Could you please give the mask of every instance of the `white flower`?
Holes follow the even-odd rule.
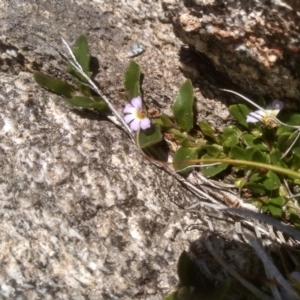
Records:
[[[130,104],[126,104],[126,105],[123,112],[128,114],[124,116],[124,118],[125,122],[130,125],[131,130],[136,131],[140,130],[138,129],[142,129],[144,130],[151,127],[151,123],[150,119],[146,117],[146,115],[143,110],[142,105],[142,100],[140,96],[137,97],[132,99]]]
[[[275,127],[276,125],[276,121],[275,119],[280,110],[282,109],[284,105],[282,101],[276,100],[274,100],[271,104],[267,106],[266,110],[258,110],[254,112],[249,113],[247,116],[246,122],[251,123],[259,122],[259,121],[265,124],[266,126],[271,127]]]

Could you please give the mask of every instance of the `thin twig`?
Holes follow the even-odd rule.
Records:
[[[278,270],[274,264],[254,237],[253,238],[250,234],[244,233],[244,235],[255,251],[257,255],[261,260],[264,265],[265,270],[267,270],[271,274],[271,278],[274,278],[277,282],[288,294],[288,295],[293,298],[288,298],[292,300],[295,299],[299,299],[299,297],[295,291],[293,290],[291,286]]]
[[[297,141],[300,135],[300,133],[299,131],[297,136],[298,137],[296,137],[291,145],[285,152],[281,157],[282,160],[284,157],[286,157],[286,156],[290,151],[293,147],[294,145]]]
[[[257,213],[253,211],[241,209],[231,208],[226,207],[224,210],[230,213],[232,213],[236,215],[240,215],[244,217],[250,217],[264,222],[274,227],[290,236],[299,241],[300,241],[300,231],[299,231],[295,229],[290,226],[284,224],[274,218],[261,213]]]
[[[76,62],[75,64],[72,60],[68,59],[69,63],[87,80],[93,90],[99,94],[100,96],[106,103],[110,109],[117,118],[121,124],[125,127],[126,131],[130,134],[131,138],[133,139],[131,132],[131,130],[123,118],[114,107],[110,102],[106,96],[104,94],[88,76],[83,71],[81,67],[77,61],[71,49],[65,40],[61,36],[62,41],[67,48],[72,58]]]
[[[190,168],[196,168],[209,167],[221,164],[222,163],[210,163],[210,164],[190,165],[186,167],[182,168],[184,169],[176,170],[177,174],[178,173],[182,172]]]
[[[56,51],[63,59],[71,64],[75,70],[79,73],[86,79],[89,84],[89,87],[93,89],[106,103],[113,114],[116,118],[116,119],[110,117],[112,116],[107,116],[112,122],[119,126],[123,125],[125,129],[133,141],[132,133],[131,129],[129,127],[122,117],[110,102],[103,92],[99,89],[95,83],[86,75],[82,69],[82,68],[76,59],[70,47],[66,41],[61,37],[63,43],[67,49],[71,59],[61,51],[55,46],[50,43],[42,36],[24,26],[22,26],[22,28],[41,39],[44,42]]]

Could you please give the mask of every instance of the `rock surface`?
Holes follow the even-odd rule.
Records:
[[[300,42],[299,38],[300,30],[300,12],[299,1],[244,1],[234,0],[230,1],[216,0],[209,1],[195,0],[168,0],[163,2],[163,7],[173,24],[175,34],[185,43],[191,46],[213,63],[216,69],[223,74],[223,77],[228,77],[239,91],[253,95],[268,95],[271,99],[277,98],[295,100],[299,102],[300,94]],[[230,88],[230,83],[218,82],[216,88]],[[194,64],[193,68],[200,72],[205,70],[200,70]],[[193,78],[197,82],[197,76]]]
[[[197,213],[183,213],[182,209],[200,201],[172,177],[148,162],[142,157],[125,133],[99,114],[71,109],[57,96],[40,88],[33,80],[32,73],[37,70],[61,78],[68,78],[65,69],[66,65],[51,47],[32,33],[40,34],[48,42],[64,50],[58,35],[63,36],[71,45],[81,33],[87,36],[93,58],[93,68],[96,74],[95,80],[120,112],[125,102],[117,94],[123,91],[123,77],[134,46],[139,42],[146,50],[134,59],[140,64],[145,77],[143,83],[144,98],[149,107],[153,106],[163,112],[168,113],[175,95],[185,78],[180,70],[178,51],[182,45],[172,32],[172,26],[164,16],[160,1],[106,1],[102,0],[28,1],[10,1],[0,0],[0,167],[0,299],[160,299],[177,286],[176,263],[181,252],[188,249],[190,241],[197,241],[204,231],[213,229],[225,235],[226,258],[232,263],[238,257],[237,267],[252,275],[261,270],[255,264],[244,257],[254,257],[239,238],[233,235],[235,223],[212,219],[215,212],[199,207]],[[219,104],[220,96],[208,81],[203,81],[202,90],[195,88],[199,116],[210,120],[216,127],[223,124],[229,116],[224,113],[226,100]],[[192,56],[183,46],[179,56],[187,62]],[[215,112],[223,112],[222,117],[212,117]],[[208,64],[201,65],[214,72]],[[211,74],[211,78],[219,76],[216,72]],[[196,252],[201,251],[195,242]],[[223,273],[218,270],[211,275]]]
[[[136,58],[145,73],[151,75],[144,80],[144,97],[149,104],[155,102],[162,110],[167,108],[184,78],[176,67],[178,41],[172,33],[170,24],[160,23],[164,18],[160,3],[156,1],[63,1],[6,1],[0,0],[1,37],[0,48],[0,76],[1,80],[0,103],[0,151],[1,155],[0,200],[0,299],[160,299],[177,285],[176,264],[179,254],[187,247],[186,238],[196,239],[199,235],[198,230],[182,237],[181,230],[193,223],[191,218],[177,217],[178,207],[183,207],[197,200],[171,177],[146,161],[139,153],[126,134],[98,114],[73,110],[58,97],[40,88],[33,80],[32,72],[38,70],[63,79],[66,75],[65,64],[51,47],[17,25],[26,25],[30,30],[43,36],[50,43],[60,46],[59,33],[71,44],[81,34],[87,35],[97,75],[96,81],[120,111],[125,103],[117,95],[123,90],[123,73],[129,62],[128,53],[135,42],[143,44],[146,52]]]

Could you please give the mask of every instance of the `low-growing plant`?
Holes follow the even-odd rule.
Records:
[[[229,111],[235,122],[224,128],[223,132],[217,133],[205,120],[194,124],[193,106],[194,96],[191,82],[187,80],[180,88],[173,105],[173,116],[167,116],[163,114],[151,118],[152,124],[151,128],[145,109],[135,115],[137,117],[126,120],[130,124],[135,121],[147,119],[147,129],[133,126],[132,130],[136,131],[136,144],[143,149],[157,145],[163,137],[176,141],[177,148],[173,156],[173,168],[184,176],[193,169],[199,169],[208,178],[216,177],[234,182],[245,202],[251,202],[265,212],[298,228],[299,224],[298,195],[294,195],[289,192],[297,190],[299,184],[300,154],[299,128],[300,122],[300,113],[281,113],[281,120],[276,118],[283,107],[283,102],[276,100],[266,106],[264,99],[260,98],[263,107],[259,106],[250,100],[232,91],[224,90],[240,96],[259,109],[254,111],[244,104],[237,104],[229,106]],[[177,270],[181,285],[177,290],[167,295],[165,300],[208,299],[224,299],[231,284],[229,279],[215,285],[206,278],[200,271],[194,269],[194,264],[184,251],[179,259]],[[132,61],[129,66],[126,75],[133,66],[137,69],[136,63]],[[134,83],[139,86],[139,80]],[[205,280],[205,284],[200,283]]]
[[[130,62],[125,74],[124,87],[124,93],[120,93],[120,97],[127,102],[123,111],[123,118],[116,110],[90,79],[92,75],[90,68],[90,58],[87,41],[84,36],[80,36],[70,50],[71,56],[67,70],[72,78],[72,82],[68,82],[54,78],[39,72],[34,73],[34,79],[38,84],[63,97],[66,102],[75,107],[97,110],[105,113],[112,111],[134,140],[139,149],[149,157],[149,153],[155,153],[155,149],[164,139],[171,141],[175,147],[169,153],[173,159],[172,163],[174,170],[183,176],[187,176],[193,169],[200,172],[208,178],[216,178],[233,182],[245,202],[249,202],[260,208],[262,212],[267,213],[297,228],[300,227],[299,209],[300,165],[300,114],[296,112],[284,112],[282,101],[276,100],[267,106],[260,98],[260,106],[249,99],[233,91],[227,90],[222,91],[236,94],[245,100],[247,104],[234,104],[229,107],[229,111],[234,120],[231,125],[225,127],[222,132],[216,132],[208,122],[201,120],[195,123],[194,112],[194,93],[192,84],[190,80],[186,80],[179,89],[172,107],[173,115],[169,116],[165,114],[158,113],[151,117],[143,102],[140,86],[141,72],[140,67],[134,60]],[[182,287],[177,291],[167,296],[166,300],[195,299],[202,293],[189,281],[190,277],[188,269],[190,264],[185,251],[179,259],[178,272]],[[225,295],[230,282],[223,282],[219,288],[219,296],[208,295],[208,299],[220,299]],[[255,106],[258,110],[254,111],[248,106]],[[154,155],[151,159],[156,161],[160,159]]]
[[[180,282],[180,286],[178,290],[170,293],[163,300],[199,300],[197,299],[206,300],[220,300],[224,298],[227,293],[230,286],[230,278],[226,279],[223,281],[216,284],[216,283],[206,277],[200,270],[195,267],[195,263],[191,259],[186,251],[183,251],[180,256],[177,265],[177,272]]]
[[[136,137],[138,146],[143,149],[158,144],[164,136],[176,142],[177,148],[173,156],[173,166],[176,171],[182,174],[188,173],[194,168],[201,168],[202,173],[209,178],[221,178],[233,181],[244,199],[258,206],[261,210],[292,224],[296,227],[300,227],[299,218],[298,199],[299,195],[294,195],[289,192],[298,190],[300,182],[300,130],[300,114],[295,112],[289,113],[281,113],[281,120],[275,118],[283,107],[283,102],[276,100],[264,109],[245,97],[241,96],[253,105],[258,106],[259,110],[253,111],[244,104],[234,104],[229,107],[229,112],[236,122],[224,128],[223,132],[216,132],[207,121],[200,121],[195,125],[193,108],[194,96],[191,80],[187,80],[180,88],[173,105],[173,116],[168,116],[164,114],[151,118],[152,126],[146,111],[141,107],[129,120],[125,115],[125,119],[130,125],[132,130],[136,131]],[[127,85],[127,91],[129,95],[138,90],[139,78],[132,70],[141,71],[132,60],[125,75],[125,82],[131,82],[131,86]],[[133,126],[139,121],[147,120],[147,128]],[[123,111],[127,113],[127,108]],[[237,94],[231,91],[225,91]]]
[[[108,109],[107,103],[100,97],[96,95],[88,84],[87,79],[77,72],[70,62],[67,67],[67,70],[72,77],[73,80],[71,84],[63,80],[53,78],[47,75],[40,72],[34,72],[34,78],[37,83],[43,87],[59,95],[63,96],[64,101],[76,107],[92,109],[103,111]],[[90,71],[90,57],[88,48],[88,44],[85,36],[79,36],[72,48],[72,50],[74,57],[81,67],[83,72],[90,78],[92,74]]]

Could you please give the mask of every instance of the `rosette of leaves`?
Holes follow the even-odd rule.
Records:
[[[93,109],[101,111],[107,110],[107,105],[103,99],[97,96],[93,95],[92,91],[88,85],[87,81],[82,74],[78,73],[69,62],[67,70],[72,76],[73,80],[71,84],[66,81],[54,78],[40,72],[35,72],[33,76],[36,82],[42,87],[47,89],[56,94],[63,96],[65,101],[73,106],[83,108]],[[78,37],[71,49],[75,58],[77,62],[81,67],[83,72],[90,78],[92,74],[90,70],[90,58],[87,40],[84,35]]]

